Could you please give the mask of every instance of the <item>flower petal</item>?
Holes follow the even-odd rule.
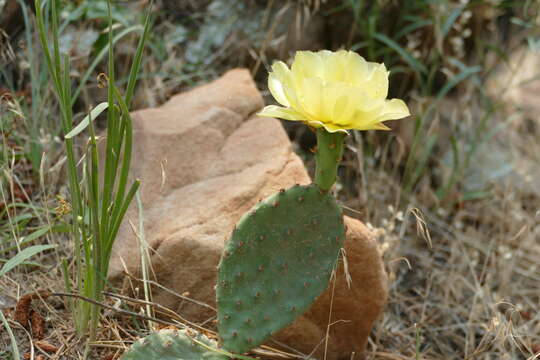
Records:
[[[391,120],[400,119],[411,115],[406,104],[400,99],[392,99],[390,100],[386,100],[382,112],[377,119],[379,122],[387,120]]]
[[[323,82],[320,78],[316,77],[312,77],[303,79],[301,86],[298,87],[301,97],[299,100],[303,109],[305,109],[305,113],[307,114],[309,119],[316,120],[323,120],[320,115],[321,113],[321,108],[323,105],[323,95],[324,86]]]
[[[272,95],[276,100],[276,101],[282,105],[287,107],[291,105],[290,104],[285,94],[282,83],[280,81],[275,74],[271,73],[270,72],[268,79],[268,86],[270,91]]]
[[[347,70],[347,79],[344,80],[351,85],[361,87],[363,87],[365,82],[368,75],[368,64],[366,60],[355,52],[349,51],[347,62],[345,66]]]
[[[268,81],[268,86],[275,100],[284,107],[270,105],[261,111],[259,115],[301,121],[313,127],[323,127],[332,132],[350,129],[367,130],[372,129],[385,130],[389,129],[381,122],[409,116],[409,111],[404,102],[398,99],[386,100],[388,93],[389,73],[384,64],[369,62],[355,52],[343,50],[335,52],[325,50],[317,52],[298,51],[290,69],[284,62],[274,62]]]
[[[307,124],[311,126],[316,128],[323,127],[330,133],[341,132],[348,134],[348,131],[342,127],[341,126],[328,123],[323,123],[319,121],[306,121]]]
[[[275,77],[281,85],[281,89],[286,100],[289,105],[286,106],[296,110],[305,116],[307,116],[301,105],[299,101],[299,92],[295,83],[292,71],[288,68],[286,64],[282,62],[277,62],[272,65],[273,73]],[[280,104],[284,105],[284,104],[276,98]]]
[[[297,85],[302,85],[303,78],[310,78],[317,77],[323,79],[323,64],[320,54],[309,51],[298,51],[295,56],[294,62],[291,67],[292,73]]]
[[[257,115],[263,117],[282,118],[280,119],[295,121],[305,121],[305,117],[300,113],[291,108],[286,108],[274,105],[269,105],[262,109]]]
[[[361,130],[388,130],[389,128],[382,124],[382,121],[393,120],[409,116],[410,114],[407,107],[403,101],[399,99],[392,99],[390,100],[385,100],[383,108],[379,110],[378,115],[373,112],[369,113],[360,113],[355,120],[354,129]]]
[[[281,61],[278,61],[272,64],[272,71],[278,79],[279,81],[283,83],[288,82],[286,83],[290,82],[291,78],[291,71],[285,63]]]
[[[373,130],[391,130],[391,128],[387,126],[382,123],[375,123],[377,124],[373,124],[372,127]]]
[[[366,92],[373,98],[381,99],[385,99],[388,95],[388,90],[389,82],[388,78],[389,74],[384,64],[368,63],[368,78],[366,79],[364,84]]]
[[[368,111],[357,110],[352,118],[352,120],[348,127],[353,129],[360,130],[369,130],[378,128],[377,124],[381,122],[376,119],[380,113],[380,107],[374,110]]]
[[[325,82],[345,82],[348,76],[347,71],[345,64],[347,56],[347,51],[341,50],[336,53],[332,53],[323,57],[324,74],[324,78]]]
[[[284,95],[287,96],[287,88],[293,91],[295,90],[293,78],[291,71],[285,63],[280,61],[276,62],[272,65],[272,72],[273,78],[277,80],[281,85]],[[289,98],[286,99],[290,102]]]

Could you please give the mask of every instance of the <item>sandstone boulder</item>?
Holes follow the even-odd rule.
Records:
[[[307,184],[310,180],[302,162],[293,152],[288,138],[279,121],[254,115],[264,104],[247,70],[232,70],[213,82],[176,96],[159,108],[134,112],[134,140],[132,176],[140,179],[146,241],[152,249],[151,258],[155,280],[173,292],[153,287],[153,300],[172,309],[188,320],[211,326],[214,318],[216,270],[223,246],[238,219],[259,200],[296,183]],[[322,358],[328,326],[328,359],[349,358],[352,351],[360,358],[373,323],[382,310],[387,298],[387,279],[376,243],[368,229],[358,220],[346,218],[348,228],[345,249],[351,283],[349,287],[341,265],[335,280],[306,314],[276,336],[275,340],[307,354],[312,353]],[[114,280],[123,279],[125,270],[136,275],[140,273],[138,239],[127,221],[120,232],[114,248],[109,276]],[[132,223],[138,223],[137,209],[134,203],[127,216]],[[188,293],[190,298],[210,306],[202,306],[174,295]]]

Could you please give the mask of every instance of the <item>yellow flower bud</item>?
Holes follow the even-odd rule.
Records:
[[[280,106],[271,105],[266,107],[257,115],[301,122],[316,128],[324,127],[329,132],[344,132],[348,129],[367,130],[373,129],[384,130],[390,129],[381,122],[388,120],[400,119],[410,115],[407,105],[400,99],[387,100],[388,90],[388,72],[385,65],[367,61],[355,52],[342,50],[335,52],[325,50],[317,52],[298,51],[290,70],[284,62],[274,62],[268,80],[268,88]]]

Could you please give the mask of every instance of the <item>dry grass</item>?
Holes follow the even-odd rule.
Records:
[[[471,163],[476,175],[469,178],[478,180],[478,171],[495,172],[509,164],[513,168],[504,176],[487,176],[488,195],[480,199],[448,201],[460,197],[458,188],[444,201],[438,200],[428,182],[404,202],[399,200],[402,187],[388,172],[375,167],[363,170],[373,174],[366,189],[368,202],[364,207],[379,237],[392,283],[389,306],[370,340],[371,359],[403,359],[537,359],[540,353],[540,237],[540,186],[538,169],[540,150],[538,119],[514,105],[501,103],[501,99],[505,92],[500,89],[494,100],[499,106],[492,121],[505,129],[484,144]],[[474,99],[456,96],[452,101],[453,106],[441,108],[442,116],[462,122],[480,117],[475,112]],[[527,69],[517,66],[521,71],[513,73],[518,76]],[[428,239],[425,232],[426,227],[430,235]]]
[[[538,218],[523,209],[516,199],[509,198],[507,189],[492,198],[466,207],[452,215],[452,219],[442,219],[439,214],[425,213],[433,247],[406,228],[415,227],[416,218],[411,214],[405,216],[400,212],[388,210],[384,221],[385,227],[377,229],[389,269],[392,283],[389,307],[373,334],[370,344],[374,360],[381,351],[413,357],[418,343],[420,358],[427,359],[533,359],[539,348],[540,316],[537,311],[540,298],[540,271],[538,260],[540,253]]]

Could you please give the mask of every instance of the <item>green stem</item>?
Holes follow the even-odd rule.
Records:
[[[344,145],[343,143],[346,134],[342,132],[331,133],[320,127],[317,131],[316,171],[314,184],[315,183],[324,191],[329,191],[335,182],[337,177],[337,170],[342,157]]]

